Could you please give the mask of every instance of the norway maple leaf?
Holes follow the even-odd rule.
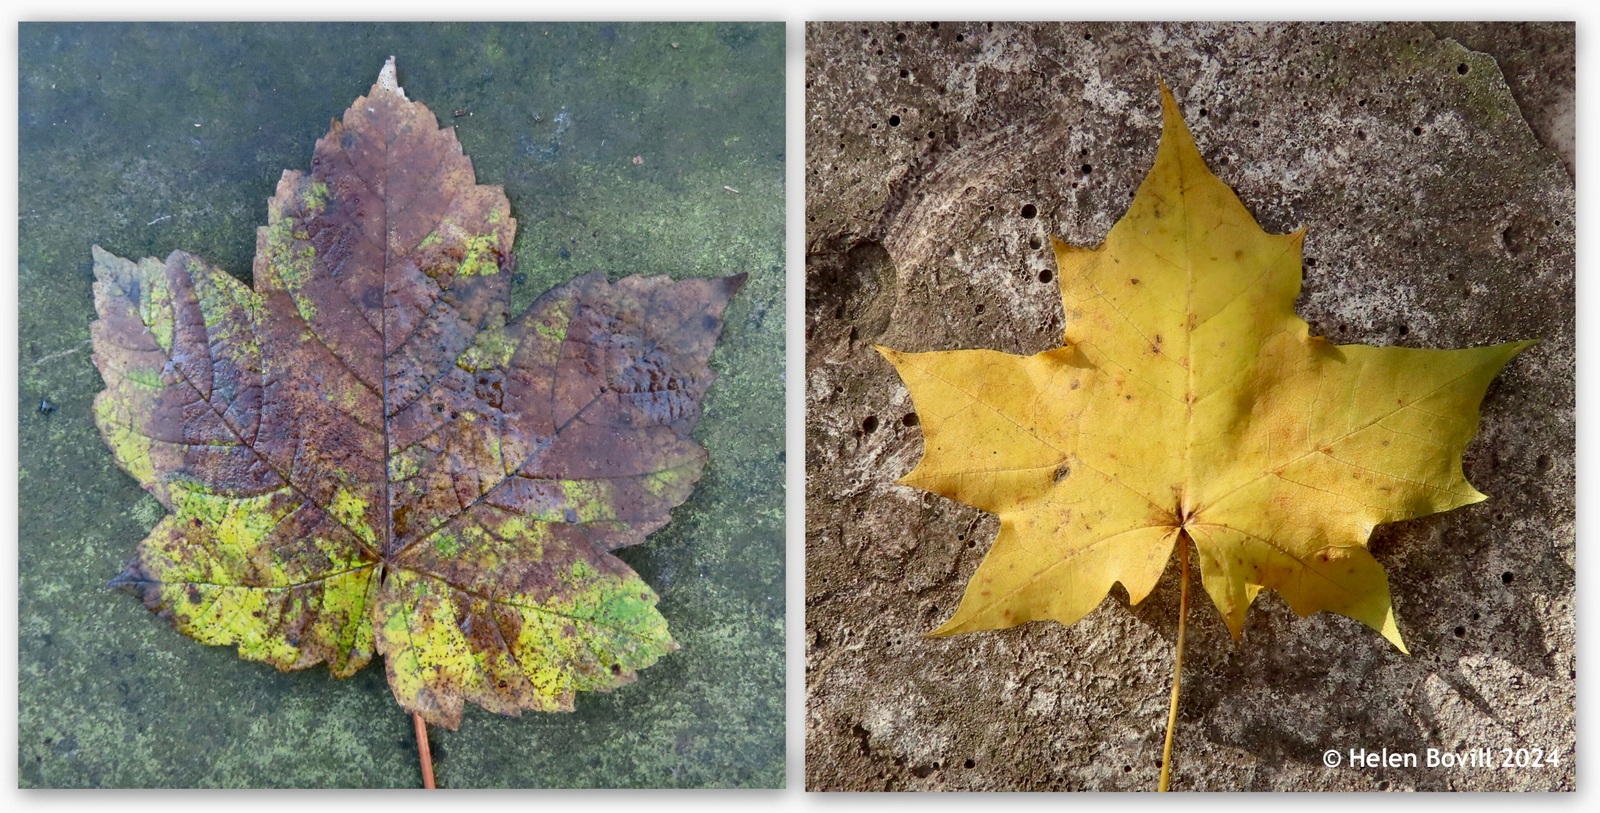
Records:
[[[651,589],[610,551],[640,542],[686,499],[705,466],[706,453],[690,436],[712,375],[707,366],[728,300],[744,279],[580,278],[545,293],[520,316],[507,320],[514,225],[502,187],[480,185],[454,134],[399,88],[391,58],[374,85],[316,145],[311,173],[284,172],[258,235],[253,289],[187,253],[132,263],[95,248],[94,360],[107,385],[95,402],[95,418],[121,466],[173,513],[158,523],[115,584],[128,588],[185,634],[289,671],[325,662],[336,676],[349,676],[381,653],[398,704],[428,721],[456,728],[466,700],[500,713],[572,709],[575,691],[615,688],[675,647]]]
[[[1459,351],[1334,345],[1315,335],[1293,309],[1301,284],[1302,230],[1278,236],[1262,231],[1235,194],[1206,168],[1171,96],[1163,87],[1164,130],[1154,166],[1102,247],[1088,251],[1054,242],[1066,321],[1064,347],[1025,357],[985,350],[906,353],[880,348],[910,390],[925,438],[925,457],[902,481],[999,515],[1000,533],[939,635],[1002,628],[1042,618],[1070,625],[1097,607],[1119,581],[1136,604],[1151,592],[1177,547],[1194,542],[1204,586],[1237,639],[1248,608],[1261,589],[1275,589],[1300,616],[1327,610],[1363,621],[1404,651],[1383,569],[1366,547],[1374,527],[1484,500],[1462,475],[1461,454],[1478,427],[1478,406],[1491,380],[1528,340]]]

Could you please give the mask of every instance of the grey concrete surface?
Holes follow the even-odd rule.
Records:
[[[1575,787],[1573,53],[1572,25],[1047,24],[815,23],[807,28],[807,763],[808,788],[853,790],[1152,789],[1157,782],[1179,596],[1175,565],[1148,600],[1131,609],[1120,586],[1099,610],[1070,628],[1049,622],[937,640],[918,637],[948,617],[998,528],[991,515],[893,483],[920,458],[921,437],[908,394],[872,342],[910,351],[987,347],[1025,355],[1058,345],[1062,318],[1048,236],[1095,246],[1119,217],[1151,162],[1159,136],[1158,77],[1171,85],[1205,158],[1271,232],[1309,226],[1300,314],[1333,342],[1446,348],[1539,337],[1491,386],[1464,469],[1489,502],[1377,530],[1370,545],[1388,573],[1409,657],[1354,620],[1323,614],[1300,620],[1272,593],[1261,596],[1236,647],[1203,593],[1191,610],[1173,789],[1565,790]],[[1427,750],[1540,749],[1559,764],[1508,768],[1427,768]],[[1362,749],[1418,754],[1418,767],[1325,768],[1323,751]]]

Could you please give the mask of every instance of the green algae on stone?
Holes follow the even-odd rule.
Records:
[[[456,729],[467,701],[502,714],[573,709],[576,691],[609,691],[676,648],[651,588],[611,551],[640,542],[689,497],[707,453],[690,438],[713,375],[708,366],[726,307],[745,275],[713,279],[626,278],[611,284],[595,273],[552,289],[520,316],[507,319],[514,220],[501,188],[479,184],[454,135],[397,85],[392,58],[370,91],[317,144],[310,174],[284,172],[258,240],[254,290],[184,252],[133,263],[96,249],[94,360],[107,385],[97,400],[97,420],[119,463],[169,510],[114,585],[126,587],[183,633],[288,671],[325,663],[335,676],[348,677],[381,653],[396,702],[429,722]]]
[[[513,313],[550,287],[591,270],[709,277],[750,269],[752,277],[734,298],[712,363],[718,375],[694,435],[711,456],[694,494],[647,543],[617,552],[654,588],[681,648],[614,693],[580,693],[575,713],[501,717],[469,705],[460,731],[430,730],[440,785],[455,787],[774,787],[783,785],[783,341],[783,25],[743,24],[755,42],[719,37],[724,26],[680,23],[106,24],[24,22],[19,29],[18,409],[20,514],[18,783],[27,787],[377,787],[416,784],[416,748],[377,663],[343,682],[316,668],[290,674],[237,658],[231,647],[198,646],[103,584],[167,510],[118,467],[94,425],[89,402],[103,385],[88,358],[88,324],[94,317],[86,238],[126,257],[163,256],[176,245],[249,282],[257,228],[283,168],[301,166],[353,89],[329,77],[369,78],[387,55],[396,53],[405,90],[453,125],[482,182],[505,184],[517,229]],[[641,211],[699,210],[711,204],[716,218],[674,222],[668,239],[622,245],[611,228]],[[577,165],[623,164],[623,189],[572,190]],[[721,264],[699,264],[676,253],[683,241],[735,247]],[[573,122],[555,152],[546,151],[554,112],[564,107]],[[600,71],[573,67],[583,54],[606,55]],[[505,61],[487,62],[483,44],[495,36]],[[554,243],[530,237],[540,223],[555,224]],[[51,415],[36,411],[41,397],[60,407]],[[745,135],[732,149],[721,146],[730,132]]]

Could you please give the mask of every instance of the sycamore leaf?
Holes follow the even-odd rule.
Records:
[[[650,588],[610,551],[640,542],[688,497],[707,459],[690,435],[712,375],[707,365],[728,300],[744,279],[580,278],[545,293],[520,316],[507,320],[514,225],[502,187],[479,185],[455,135],[398,87],[392,58],[375,83],[316,144],[311,173],[284,172],[258,235],[253,289],[187,253],[132,263],[95,248],[94,360],[107,386],[95,401],[96,421],[121,466],[172,512],[156,526],[115,584],[127,588],[183,633],[288,671],[325,663],[336,676],[348,676],[381,653],[398,704],[430,722],[456,728],[466,700],[500,713],[572,709],[576,690],[610,690],[676,647]]]
[[[879,347],[911,391],[926,442],[923,460],[901,481],[999,515],[1001,532],[973,577],[955,614],[932,634],[1003,628],[1043,618],[1070,625],[1097,607],[1119,581],[1136,604],[1152,591],[1177,545],[1194,541],[1205,587],[1236,639],[1258,591],[1275,589],[1300,616],[1326,610],[1361,620],[1404,651],[1384,571],[1365,546],[1374,527],[1485,500],[1463,477],[1460,456],[1478,426],[1477,408],[1490,381],[1529,341],[1463,350],[1428,350],[1329,344],[1295,314],[1304,230],[1279,236],[1262,231],[1236,195],[1205,166],[1170,94],[1163,88],[1164,129],[1155,163],[1124,216],[1097,250],[1054,244],[1066,321],[1064,347],[1025,357],[985,350],[903,353]]]

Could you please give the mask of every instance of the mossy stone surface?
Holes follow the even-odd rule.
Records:
[[[420,781],[410,719],[395,706],[378,663],[343,681],[321,668],[285,674],[176,634],[127,595],[105,587],[165,510],[116,467],[92,420],[90,404],[102,385],[89,359],[91,243],[134,259],[185,249],[247,280],[267,201],[284,169],[308,169],[313,144],[395,55],[404,90],[456,130],[481,183],[503,184],[519,225],[513,313],[552,285],[584,273],[721,276],[748,271],[711,364],[717,372],[696,436],[712,455],[706,476],[668,526],[621,555],[654,587],[680,649],[614,693],[580,695],[575,713],[501,718],[472,706],[459,732],[432,731],[439,783],[447,787],[774,787],[783,784],[783,102],[784,34],[777,24],[28,24],[20,26],[20,427],[19,783],[26,787],[240,787],[417,786]]]

